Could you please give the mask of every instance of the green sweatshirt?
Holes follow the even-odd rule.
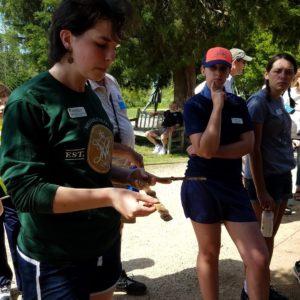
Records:
[[[109,249],[119,235],[120,219],[119,213],[113,207],[94,209],[72,213],[54,214],[52,209],[54,197],[58,186],[82,188],[98,188],[111,186],[111,161],[113,142],[112,126],[99,100],[88,85],[82,94],[69,89],[51,76],[48,71],[32,79],[13,91],[10,97],[5,110],[2,134],[1,157],[1,175],[18,212],[21,224],[21,229],[18,239],[18,245],[23,252],[30,257],[41,261],[54,263],[83,260],[99,256]]]

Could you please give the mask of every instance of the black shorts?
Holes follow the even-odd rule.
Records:
[[[288,173],[281,174],[271,175],[265,178],[265,180],[266,188],[271,197],[273,198],[276,203],[279,203],[284,200],[287,200],[292,197],[292,176],[291,172],[286,172]],[[256,201],[258,200],[255,187],[253,180],[254,179],[246,179],[245,177],[245,187],[247,190],[251,201]]]
[[[230,185],[224,182],[215,180],[195,181],[197,180],[186,180],[188,181],[183,181],[181,189],[181,200],[185,216],[198,223],[211,224],[225,221],[238,222],[252,222],[256,221],[255,215],[246,191],[242,184]]]

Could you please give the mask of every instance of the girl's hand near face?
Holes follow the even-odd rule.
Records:
[[[223,85],[222,87],[217,86],[216,82],[214,81],[213,81],[210,88],[211,92],[211,95],[214,107],[218,107],[222,109],[224,105],[224,102],[226,98],[226,95],[223,89]]]

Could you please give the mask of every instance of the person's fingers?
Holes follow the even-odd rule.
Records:
[[[158,203],[158,200],[157,199],[150,196],[146,194],[138,194],[137,196],[137,200],[141,202],[144,202],[143,205],[148,205],[146,206],[150,205],[150,206],[156,203]]]
[[[300,191],[296,191],[294,194],[294,198],[296,201],[300,201]]]
[[[158,182],[162,184],[168,184],[172,183],[172,180],[158,177],[156,178],[156,182]]]

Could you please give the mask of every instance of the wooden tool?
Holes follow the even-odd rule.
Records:
[[[161,219],[162,219],[165,221],[169,221],[173,219],[168,210],[161,202],[157,202],[159,203],[155,203],[154,205],[156,209],[160,215]],[[158,199],[155,191],[151,190],[148,183],[144,181],[139,181],[139,183],[143,188],[146,194],[154,198]]]
[[[207,180],[207,178],[203,176],[189,176],[177,177],[172,176],[168,177],[159,177],[159,179],[174,181],[187,180],[198,180],[203,181]]]

